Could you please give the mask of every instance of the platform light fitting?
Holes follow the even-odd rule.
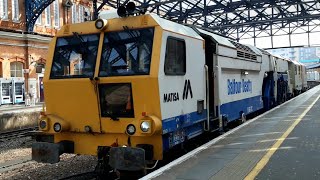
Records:
[[[241,73],[244,75],[248,75],[250,73],[247,71],[242,71]]]

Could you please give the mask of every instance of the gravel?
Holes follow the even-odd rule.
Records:
[[[23,137],[13,140],[9,140],[6,142],[0,142],[0,163],[4,163],[11,160],[18,159],[18,158],[26,156],[31,155],[31,148],[30,148],[33,141],[31,138],[32,137]]]
[[[23,179],[41,180],[54,179],[59,179],[73,175],[81,173],[93,171],[97,163],[97,158],[94,156],[79,155],[69,154],[62,154],[60,159],[61,159],[59,163],[53,164],[38,163],[34,161],[29,161],[15,165],[5,169],[0,169],[2,173],[0,173],[0,179],[6,179],[4,180],[14,179],[18,180]],[[20,138],[9,142],[5,142],[0,143],[0,168],[9,163],[16,161],[23,159],[31,159],[31,145],[33,141],[29,136],[24,138]]]

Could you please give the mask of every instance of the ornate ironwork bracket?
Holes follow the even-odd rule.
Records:
[[[33,32],[33,29],[36,21],[38,17],[39,17],[46,7],[47,7],[55,0],[25,0],[26,18],[26,30],[29,32]]]

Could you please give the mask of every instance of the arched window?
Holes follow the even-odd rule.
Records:
[[[23,63],[19,62],[12,62],[11,61],[10,66],[11,77],[23,77]]]

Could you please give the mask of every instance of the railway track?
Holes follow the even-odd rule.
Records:
[[[93,180],[97,179],[97,174],[93,171],[89,171],[91,172],[86,172],[73,175],[61,178],[58,180],[86,180],[88,179]]]
[[[4,132],[0,132],[0,142],[4,142],[9,140],[23,137],[30,136],[30,131],[32,131],[38,128],[36,127],[29,127],[31,128],[27,128],[16,130],[8,131]]]
[[[7,171],[22,167],[22,166],[27,164],[31,162],[31,156],[24,156],[22,157],[18,157],[20,158],[10,160],[2,163],[0,163],[0,174]]]
[[[169,152],[164,154],[164,159],[159,162],[157,166],[153,169],[148,171],[147,173],[151,173],[151,172],[160,168],[166,165],[172,161],[188,153],[198,147],[216,138],[220,135],[220,132],[216,132],[214,133],[204,134],[199,136],[180,146],[178,146],[174,148]],[[96,180],[100,179],[94,171],[90,172],[88,172],[76,174],[61,178],[58,180],[84,180],[88,179],[92,180]],[[238,126],[238,125],[242,123],[239,120],[238,122],[234,122],[228,125],[228,129],[230,130]],[[120,178],[114,175],[115,176],[109,175],[112,177],[108,178],[112,180],[133,179],[137,179],[135,178],[130,178],[126,177]],[[247,120],[249,120],[256,116],[256,115],[253,114],[249,116],[248,115]]]
[[[150,170],[146,173],[149,173],[163,166],[191,151],[199,146],[200,146],[220,135],[217,133],[210,133],[212,134],[202,135],[193,139],[187,143],[182,147],[181,146],[177,147],[168,153],[165,153],[164,156],[165,159],[159,162],[155,169]],[[94,171],[89,171],[91,172],[86,172],[72,175],[60,178],[59,180],[88,180],[86,179],[95,180],[104,179],[103,177],[99,177],[97,173]],[[117,176],[117,173],[111,171],[108,178],[106,178],[112,180],[133,179],[137,179],[136,177],[134,178],[130,177],[134,174],[126,174],[123,178],[121,172],[117,172],[119,173]],[[122,177],[118,177],[119,174]],[[230,127],[231,129],[234,127]],[[181,152],[181,148],[183,149]]]

